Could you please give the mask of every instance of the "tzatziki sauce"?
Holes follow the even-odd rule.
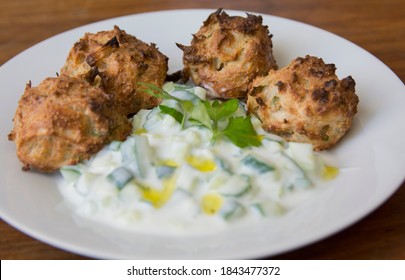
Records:
[[[320,156],[314,152],[310,144],[285,142],[280,138],[264,131],[259,120],[253,116],[248,117],[260,141],[260,145],[240,147],[225,137],[218,137],[213,141],[213,129],[197,121],[200,113],[195,111],[187,118],[176,100],[163,99],[162,106],[149,110],[142,110],[132,118],[133,132],[124,142],[113,141],[88,160],[73,166],[66,166],[60,169],[63,178],[59,184],[59,189],[64,201],[77,216],[116,227],[142,232],[176,234],[201,234],[226,229],[238,224],[279,217],[296,207],[322,185],[322,181],[332,178],[339,172],[336,168],[326,165]],[[186,100],[198,107],[201,101],[206,101],[206,92],[203,88],[169,83],[162,88],[177,99]],[[242,103],[230,117],[247,116],[244,107]],[[227,126],[229,117],[218,122],[219,130]],[[176,118],[181,112],[184,119]]]

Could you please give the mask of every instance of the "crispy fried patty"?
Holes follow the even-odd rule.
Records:
[[[334,64],[325,64],[322,59],[310,56],[296,58],[286,67],[276,71],[270,70],[267,76],[256,78],[252,84],[249,92],[247,105],[249,112],[253,113],[260,119],[265,130],[279,135],[288,141],[303,142],[313,144],[315,150],[327,149],[335,145],[351,127],[353,118],[356,113],[359,100],[355,92],[355,82],[350,75],[340,81],[335,73],[336,68]]]
[[[14,118],[14,127],[8,138],[16,143],[17,151],[17,156],[24,165],[25,170],[32,168],[40,171],[49,172],[54,171],[65,165],[75,164],[99,151],[104,145],[113,140],[124,140],[133,128],[125,115],[119,114],[114,111],[111,97],[100,88],[92,86],[84,80],[62,75],[56,78],[47,78],[36,87],[32,87],[31,83],[27,85],[24,93],[19,102]]]
[[[65,65],[61,68],[61,73],[71,76],[83,78],[101,87],[109,94],[113,95],[115,106],[121,110],[127,115],[131,115],[136,113],[141,109],[151,108],[157,105],[159,100],[143,92],[140,89],[139,83],[148,83],[153,84],[159,87],[163,85],[168,68],[168,58],[159,51],[155,44],[147,44],[138,39],[115,26],[113,30],[106,31],[102,31],[95,33],[87,33],[79,41],[75,43],[68,56]]]
[[[222,98],[226,99],[231,98],[246,98],[249,84],[256,76],[267,74],[270,69],[278,69],[272,53],[272,39],[267,26],[262,25],[262,17],[248,14],[246,18],[238,16],[230,16],[220,9],[210,15],[203,25],[193,37],[190,47],[185,45],[177,44],[179,48],[183,50],[183,59],[184,65],[183,74],[187,77],[191,77],[195,84],[202,86],[210,90],[212,97]]]

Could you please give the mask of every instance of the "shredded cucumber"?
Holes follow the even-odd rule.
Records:
[[[296,161],[291,157],[282,151],[281,154],[286,159],[287,163],[287,167],[293,169],[295,175],[292,179],[294,180],[290,180],[290,184],[287,184],[288,188],[288,189],[292,190],[296,188],[300,189],[307,188],[313,185],[312,181],[309,178],[306,173]]]
[[[224,159],[218,156],[216,156],[215,159],[216,164],[223,170],[229,174],[234,174],[234,172],[233,172],[230,164]]]
[[[117,151],[119,150],[122,143],[123,142],[117,141],[113,141],[109,144],[108,149],[112,151]]]
[[[66,182],[71,183],[77,181],[78,179],[82,174],[82,165],[80,164],[76,165],[71,165],[65,166],[60,169],[60,171],[63,177]]]
[[[193,87],[188,85],[176,84],[172,83],[174,82],[169,82],[165,84],[164,84],[162,88],[165,91],[175,96],[184,100],[192,100],[195,96],[201,99],[204,100],[206,99],[206,95],[207,93],[205,89],[201,87]],[[186,94],[186,98],[185,98],[179,94],[179,92],[183,94],[185,93],[183,92],[193,93],[194,97],[190,95]]]
[[[124,188],[126,184],[134,178],[134,176],[132,172],[126,168],[124,167],[120,167],[116,169],[107,176],[107,179],[111,182],[120,190]]]
[[[146,178],[147,173],[151,167],[151,163],[150,161],[151,157],[151,153],[147,138],[142,136],[133,135],[126,140],[121,146],[120,150],[122,157],[124,165],[136,176],[142,178]]]
[[[173,174],[176,169],[175,167],[163,165],[160,165],[156,166],[156,174],[159,179],[161,179],[169,177]]]
[[[255,157],[251,155],[247,155],[247,156],[243,158],[241,162],[247,166],[248,166],[255,170],[259,173],[263,173],[270,172],[275,170],[275,167],[264,162],[265,161],[260,160]]]
[[[228,182],[223,186],[219,188],[219,191],[222,196],[229,197],[240,197],[246,194],[250,191],[252,190],[252,185],[250,181],[250,177],[249,176],[245,176],[241,175],[243,176],[232,176]]]
[[[161,124],[161,122],[164,118],[164,117],[160,112],[158,108],[153,108],[155,109],[150,110],[145,119],[145,121],[143,124],[143,128],[147,130],[148,131],[156,129],[158,129]]]
[[[230,221],[240,218],[246,214],[246,208],[240,203],[234,200],[229,200],[224,203],[219,213],[225,220]]]
[[[265,217],[274,216],[278,216],[284,214],[286,211],[286,209],[276,202],[271,200],[267,201],[254,203],[250,205],[251,209],[256,212],[261,216]]]

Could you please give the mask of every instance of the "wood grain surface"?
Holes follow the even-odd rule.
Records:
[[[239,10],[276,15],[310,24],[334,33],[351,41],[374,55],[390,68],[404,83],[405,79],[405,0],[344,0],[334,1],[312,0],[285,0],[265,1],[255,0],[243,1],[239,0],[213,1],[196,0],[192,1],[176,0],[127,0],[123,1],[101,0],[66,0],[62,1],[48,0],[16,0],[10,1],[0,0],[0,66],[22,51],[45,39],[62,32],[85,24],[109,18],[150,11],[195,8],[219,8]],[[371,214],[348,228],[325,239],[290,252],[271,257],[275,259],[399,259],[405,259],[405,182],[397,192],[386,202]],[[0,219],[0,259],[85,259],[86,257],[67,252],[42,243],[16,230]]]

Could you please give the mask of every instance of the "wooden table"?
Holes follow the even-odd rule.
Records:
[[[128,0],[122,1],[100,0],[66,0],[62,1],[48,0],[20,0],[8,1],[2,0],[0,6],[0,65],[25,49],[55,34],[92,22],[113,17],[157,10],[193,8],[225,8],[270,14],[301,21],[328,30],[349,40],[367,50],[381,60],[397,74],[401,80],[405,82],[405,0],[344,0],[334,1],[312,0],[275,0],[271,1],[249,0],[206,1],[202,0],[187,1],[181,0]],[[311,245],[273,257],[277,259],[405,259],[405,182],[401,187],[385,204],[362,220],[337,234]],[[84,257],[60,250],[37,241],[16,230],[0,220],[0,259],[80,259]]]

